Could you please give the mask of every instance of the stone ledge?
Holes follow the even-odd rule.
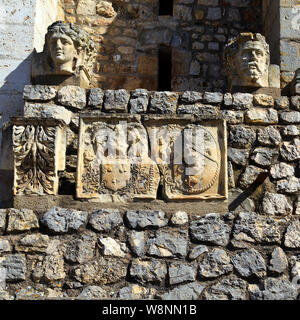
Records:
[[[201,200],[201,206],[195,206],[195,202],[191,201],[176,201],[168,202],[161,200],[154,200],[146,202],[138,201],[130,203],[105,203],[93,202],[93,200],[75,200],[73,196],[68,195],[46,196],[38,196],[28,195],[26,196],[15,196],[13,202],[13,207],[18,209],[27,208],[35,208],[35,210],[41,212],[55,206],[70,208],[78,210],[96,210],[100,207],[105,209],[109,208],[113,209],[132,210],[142,210],[146,209],[153,210],[162,210],[167,213],[174,211],[187,211],[194,215],[201,215],[206,214],[211,210],[212,204],[215,213],[223,213],[228,211],[228,202],[223,200],[217,201],[218,200],[209,201]]]

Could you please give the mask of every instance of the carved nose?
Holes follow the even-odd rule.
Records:
[[[56,45],[57,49],[61,49],[62,47],[62,43],[60,39],[58,39],[56,43]]]

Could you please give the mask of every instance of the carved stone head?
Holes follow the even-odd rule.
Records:
[[[242,87],[269,87],[269,77],[268,73],[270,62],[270,58],[269,45],[265,42],[265,37],[258,33],[255,34],[251,33],[241,33],[227,44],[224,51],[224,62],[227,75],[228,75],[231,88],[235,86]]]
[[[44,53],[46,54],[49,66],[53,73],[58,75],[63,74],[73,74],[80,68],[90,69],[96,49],[94,43],[88,34],[77,26],[72,24],[61,21],[57,21],[48,27],[47,33],[45,37]]]

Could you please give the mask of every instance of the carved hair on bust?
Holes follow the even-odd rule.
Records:
[[[96,48],[94,43],[90,36],[83,30],[74,24],[61,21],[57,21],[49,26],[45,39],[44,49],[43,52],[46,57],[47,69],[53,74],[61,75],[62,74],[74,74],[78,73],[78,70],[83,69],[89,73],[92,68],[94,58],[96,54]]]
[[[225,69],[229,79],[230,89],[235,86],[240,87],[269,87],[269,83],[268,76],[269,76],[270,56],[269,46],[266,41],[264,36],[258,33],[255,34],[251,33],[240,33],[239,35],[229,41],[224,50],[224,61]]]

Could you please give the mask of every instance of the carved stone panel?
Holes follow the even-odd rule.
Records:
[[[207,122],[199,121],[190,116],[176,117],[171,117],[145,116],[145,124],[147,128],[149,136],[151,148],[151,158],[157,162],[162,176],[163,196],[168,200],[218,199],[227,199],[227,168],[226,125],[224,120],[216,120]]]
[[[89,199],[93,198],[103,202],[110,202],[115,201],[120,202],[138,199],[156,199],[157,191],[160,179],[159,171],[155,162],[150,159],[149,154],[148,139],[146,130],[142,124],[140,116],[134,115],[106,115],[101,114],[85,115],[81,115],[78,154],[77,181],[77,187],[76,189],[78,198]]]
[[[58,192],[58,170],[65,170],[65,152],[66,147],[64,126],[61,121],[50,119],[45,120],[34,118],[24,119],[26,118],[12,118],[13,128],[13,142],[14,164],[14,184],[13,191],[14,195],[56,195]]]

